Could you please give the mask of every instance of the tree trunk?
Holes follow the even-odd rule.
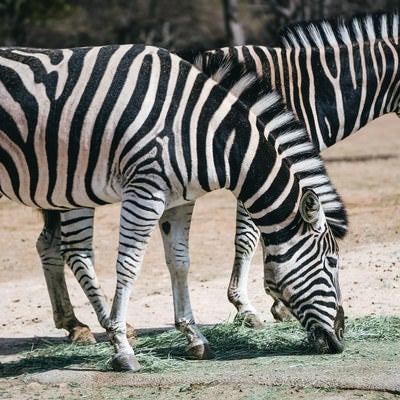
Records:
[[[243,30],[241,25],[238,19],[238,13],[237,0],[223,0],[223,4],[225,25],[229,42],[229,44],[233,46],[238,45],[245,45],[245,38]]]

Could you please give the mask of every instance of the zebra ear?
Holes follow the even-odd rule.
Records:
[[[315,192],[310,189],[306,189],[300,201],[300,205],[299,207],[300,213],[303,219],[308,223],[315,225],[320,219],[321,207],[319,199]]]

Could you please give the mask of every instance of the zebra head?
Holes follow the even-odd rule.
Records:
[[[250,108],[258,116],[259,144],[243,154],[253,154],[253,163],[245,159],[240,164],[246,177],[233,190],[248,212],[253,221],[260,231],[265,255],[264,267],[266,291],[287,306],[307,330],[309,338],[320,352],[325,350],[325,343],[333,353],[343,351],[343,336],[344,316],[338,280],[338,248],[335,237],[336,225],[331,221],[339,221],[346,225],[345,210],[339,198],[327,208],[322,197],[328,193],[335,193],[325,170],[322,160],[309,140],[306,132],[290,112],[286,110],[280,96],[271,91]],[[246,148],[246,141],[239,142],[237,150]],[[244,133],[239,131],[237,126],[237,137],[243,137]]]
[[[264,254],[266,254],[264,268],[266,292],[283,302],[306,329],[308,333],[308,338],[318,352],[324,352],[327,345],[330,352],[336,353],[344,350],[344,315],[338,277],[338,247],[334,236],[328,224],[318,196],[310,189],[305,189],[300,199],[298,214],[284,235],[263,233]]]

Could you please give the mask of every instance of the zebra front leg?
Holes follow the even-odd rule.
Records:
[[[187,337],[188,344],[186,349],[187,357],[193,359],[208,359],[213,357],[208,341],[201,333],[196,325],[192,311],[188,286],[188,274],[190,265],[189,252],[189,232],[194,205],[194,202],[186,205],[178,207],[165,211],[159,222],[163,240],[166,262],[170,273],[173,295],[175,322],[175,327]]]
[[[47,211],[43,210],[42,213],[44,218],[45,224],[41,233],[36,243],[36,248],[40,256],[52,307],[55,326],[59,329],[66,329],[69,333],[69,338],[74,342],[84,344],[91,344],[96,342],[96,341],[89,327],[78,320],[75,315],[73,309],[66,284],[64,270],[64,261],[61,255],[60,246],[60,217],[58,211]]]
[[[235,318],[240,321],[244,322],[245,326],[252,328],[259,328],[262,324],[256,309],[252,306],[248,297],[248,277],[251,261],[254,255],[260,236],[259,231],[250,218],[246,210],[243,206],[241,202],[237,202],[237,213],[235,243],[235,257],[234,264],[228,290],[228,300],[236,307],[238,312]],[[293,318],[289,310],[279,300],[275,299],[271,308],[271,312],[276,321],[285,321]]]
[[[235,242],[235,256],[233,268],[228,288],[228,299],[237,308],[236,320],[243,321],[245,325],[252,328],[259,328],[262,324],[256,309],[252,306],[248,297],[248,277],[251,261],[256,249],[260,235],[259,231],[250,218],[247,212],[241,202],[237,202],[237,212]]]
[[[136,371],[140,369],[140,365],[135,356],[134,352],[127,339],[126,334],[126,318],[131,288],[139,273],[148,240],[155,225],[161,216],[164,210],[164,202],[163,197],[158,197],[153,193],[150,198],[137,197],[131,192],[131,196],[122,202],[119,236],[119,244],[117,264],[117,283],[107,331],[109,337],[114,346],[115,353],[111,363],[114,370],[119,371]]]
[[[295,319],[291,312],[288,309],[280,300],[276,299],[275,299],[273,304],[271,307],[271,312],[276,321],[288,321],[293,320]]]

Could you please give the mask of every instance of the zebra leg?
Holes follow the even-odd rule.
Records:
[[[64,261],[61,256],[60,247],[60,219],[58,211],[44,211],[43,209],[42,213],[44,217],[45,224],[41,233],[36,243],[36,247],[40,257],[51,302],[55,326],[59,329],[66,329],[69,333],[69,338],[74,342],[84,344],[88,344],[95,343],[96,341],[89,327],[78,320],[75,315],[73,310],[65,280],[64,269]]]
[[[158,222],[164,210],[164,199],[153,193],[150,198],[131,196],[122,202],[121,218],[120,223],[119,245],[117,263],[117,283],[110,316],[108,323],[107,333],[114,346],[115,354],[111,362],[113,369],[117,371],[136,371],[140,369],[140,365],[135,356],[134,352],[127,339],[126,334],[126,317],[132,285],[139,273],[147,243],[156,223]]]
[[[93,307],[95,311],[100,324],[106,329],[108,327],[109,315],[109,308],[106,300],[96,276],[94,268],[94,256],[92,248],[93,229],[94,209],[84,208],[86,209],[76,209],[61,212],[61,251],[67,264],[68,264]]]
[[[210,347],[207,340],[201,333],[196,325],[192,311],[188,286],[188,274],[190,265],[189,254],[189,232],[194,203],[185,205],[165,211],[159,222],[163,240],[166,261],[170,274],[172,286],[175,318],[175,327],[186,336],[188,343],[186,350],[187,357],[193,359],[208,359],[213,357]]]
[[[61,244],[58,252],[63,255],[65,261],[71,269],[95,311],[100,324],[106,329],[109,316],[109,308],[105,297],[100,287],[94,268],[94,257],[92,245],[94,216],[94,209],[88,208],[81,208],[60,212],[61,218]],[[129,324],[127,324],[127,336],[130,343],[135,346],[137,339],[137,335],[135,329]]]
[[[256,249],[260,235],[259,231],[250,218],[246,210],[243,206],[241,202],[237,202],[237,213],[235,243],[235,257],[234,264],[228,289],[228,299],[237,309],[236,319],[243,322],[247,327],[254,328],[261,327],[262,323],[255,308],[250,303],[247,290],[248,286],[248,277],[251,261]],[[275,300],[270,310],[276,321],[283,321],[293,318],[290,312],[279,300]]]
[[[280,300],[276,299],[275,299],[273,304],[271,307],[271,312],[276,321],[286,321],[293,320],[295,319],[292,314],[288,309]]]
[[[251,261],[256,249],[260,235],[259,231],[250,218],[247,212],[241,202],[237,202],[236,234],[235,235],[235,256],[234,263],[228,289],[228,299],[237,308],[236,320],[243,321],[245,325],[252,328],[257,328],[263,324],[257,314],[257,310],[252,306],[249,299],[247,290],[248,286],[248,277]]]

